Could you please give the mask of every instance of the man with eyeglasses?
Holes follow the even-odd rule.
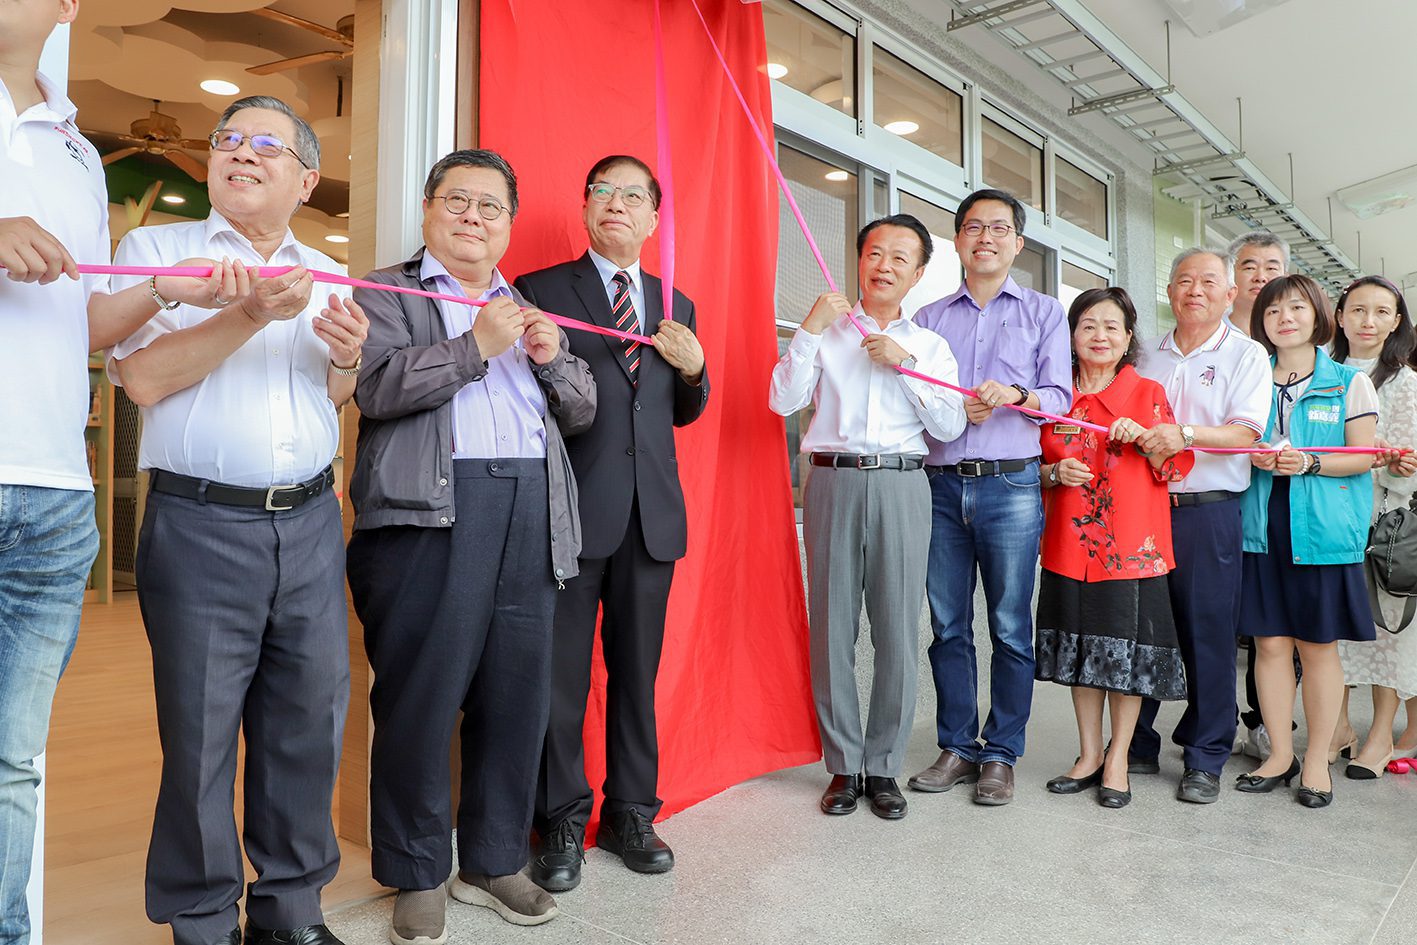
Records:
[[[1072,400],[1071,348],[1066,318],[1058,300],[1019,286],[1009,272],[1024,243],[1025,208],[1011,193],[989,189],[973,192],[957,208],[955,246],[966,275],[958,291],[919,310],[914,321],[943,335],[958,361],[960,384],[977,392],[964,402],[968,424],[962,436],[949,442],[931,441],[927,469],[931,477],[933,516],[927,586],[934,639],[928,650],[936,689],[939,759],[907,782],[916,791],[943,792],[960,783],[976,783],[974,802],[990,806],[1006,805],[1014,797],[1014,765],[1023,752],[1034,679],[1032,600],[1043,520],[1039,477],[1040,421],[1005,406],[1017,405],[1058,415],[1067,414]],[[989,714],[980,729],[973,616],[976,571],[983,581],[992,646]]]
[[[389,935],[395,945],[436,945],[446,940],[446,898],[491,909],[514,925],[537,925],[557,915],[556,901],[524,875],[538,766],[551,698],[552,622],[558,591],[576,576],[581,543],[575,482],[563,438],[584,432],[596,416],[596,384],[586,363],[570,353],[566,335],[507,283],[499,269],[518,207],[516,174],[499,153],[460,149],[437,161],[424,184],[423,246],[411,259],[370,274],[369,281],[478,300],[482,307],[360,288],[354,294],[370,314],[371,332],[355,398],[362,413],[351,495],[356,515],[349,550],[349,581],[374,676],[370,702],[375,727],[370,762],[372,865],[374,879],[398,890]],[[461,792],[456,813],[458,872],[445,889],[452,867],[449,748],[461,712]]]
[[[687,537],[685,505],[675,455],[674,427],[694,422],[705,410],[710,392],[703,352],[694,334],[695,310],[691,300],[676,291],[672,321],[664,317],[661,280],[640,269],[641,248],[657,227],[660,187],[648,165],[633,156],[613,155],[596,162],[586,177],[582,214],[590,246],[580,258],[520,277],[516,284],[530,301],[566,316],[653,336],[653,347],[578,331],[570,340],[571,351],[587,361],[596,377],[600,400],[594,425],[567,441],[580,490],[583,542],[578,573],[558,600],[555,621],[552,704],[537,793],[535,825],[540,840],[531,866],[532,879],[549,891],[571,890],[580,882],[584,835],[594,800],[584,769],[583,730],[598,609],[604,609],[600,629],[607,672],[606,776],[597,843],[639,873],[662,873],[674,867],[673,852],[652,827],[662,804],[657,796],[658,750],[654,695],[674,562],[685,554]]]
[[[113,283],[143,285],[161,312],[111,350],[108,372],[143,412],[139,467],[150,471],[150,488],[137,551],[136,581],[152,657],[163,765],[147,867],[147,913],[154,922],[170,924],[176,945],[234,945],[244,940],[237,923],[244,882],[242,855],[231,804],[240,733],[245,736],[244,851],[257,875],[245,896],[245,945],[339,945],[322,918],[320,891],[335,877],[340,857],[330,818],[349,688],[343,533],[331,462],[339,446],[339,407],[352,396],[368,321],[344,289],[316,296],[309,269],[340,270],[335,260],[296,241],[289,222],[319,181],[319,143],[309,126],[279,99],[255,95],[235,102],[224,111],[212,139],[207,182],[212,211],[205,220],[136,229],[125,236],[115,255],[119,265],[164,266],[189,257],[218,258],[216,312],[166,299],[155,280],[120,276]],[[295,267],[263,279],[254,266]]]

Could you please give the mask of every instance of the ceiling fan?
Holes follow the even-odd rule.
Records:
[[[248,12],[267,19],[314,33],[343,48],[293,57],[251,67],[245,70],[252,74],[262,76],[317,63],[342,60],[353,55],[354,47],[354,17],[350,15],[341,18],[334,29],[288,14],[268,8],[258,8]]]
[[[207,165],[185,152],[189,150],[210,151],[208,140],[183,138],[180,127],[174,118],[159,111],[160,102],[154,99],[152,112],[146,117],[132,122],[130,135],[117,135],[104,132],[83,132],[93,142],[119,146],[102,156],[102,164],[107,165],[140,152],[162,156],[197,181],[206,181]]]

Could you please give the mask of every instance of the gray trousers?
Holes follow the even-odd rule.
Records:
[[[930,490],[924,470],[861,470],[812,466],[804,496],[804,534],[807,562],[811,673],[825,764],[830,773],[895,777],[900,774],[915,711],[920,617],[924,597],[930,533]],[[867,724],[863,738],[855,672],[855,653],[863,596],[874,650],[874,672]]]
[[[140,604],[153,655],[157,719],[164,759],[146,875],[147,914],[154,922],[171,924],[176,945],[209,945],[236,927],[243,884],[242,843],[257,875],[246,896],[246,916],[261,929],[289,929],[322,922],[320,892],[336,875],[340,855],[331,822],[331,805],[349,696],[343,536],[338,504],[330,491],[294,510],[281,512],[217,505],[151,492],[135,561]],[[232,808],[239,731],[245,737],[244,832],[239,841]]]

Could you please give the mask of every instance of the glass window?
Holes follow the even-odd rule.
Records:
[[[1057,158],[1055,162],[1057,211],[1061,218],[1103,239],[1108,239],[1107,210],[1107,185],[1063,158]]]
[[[900,212],[914,216],[924,224],[932,237],[932,257],[921,280],[905,297],[902,306],[907,315],[911,315],[922,306],[946,296],[957,290],[962,280],[961,265],[953,243],[955,214],[931,202],[902,190],[899,195]]]
[[[1020,201],[1039,210],[1043,210],[1043,150],[984,116],[982,123],[983,178],[987,186],[1005,190],[1015,195]]]
[[[765,69],[770,77],[852,117],[856,115],[854,92],[856,80],[855,57],[855,37],[827,21],[803,9],[789,0],[764,0],[763,10],[768,58]]]
[[[961,96],[876,46],[873,50],[873,104],[875,124],[959,166],[963,165],[963,129]]]
[[[1045,294],[1050,294],[1048,284],[1047,274],[1048,256],[1044,250],[1026,244],[1018,254],[1011,270],[1011,275],[1019,286]]]
[[[1096,288],[1105,288],[1108,284],[1108,279],[1064,261],[1062,267],[1062,283],[1059,293],[1059,299],[1065,311],[1069,309],[1076,298],[1084,291]]]

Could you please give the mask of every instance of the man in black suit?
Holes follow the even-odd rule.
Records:
[[[662,873],[673,868],[673,853],[652,827],[662,802],[657,798],[658,750],[655,717],[655,688],[674,562],[685,554],[687,529],[684,501],[678,474],[673,428],[695,421],[706,408],[709,387],[702,350],[694,334],[694,303],[676,290],[672,320],[663,318],[662,281],[640,270],[640,251],[657,226],[660,188],[649,167],[637,158],[616,154],[598,161],[587,175],[583,213],[591,249],[578,259],[522,276],[514,283],[533,306],[597,324],[653,336],[653,348],[587,332],[571,332],[570,351],[590,364],[599,390],[598,414],[590,429],[565,441],[579,486],[583,545],[579,573],[559,595],[554,624],[552,704],[533,819],[541,841],[530,869],[533,880],[549,891],[565,892],[579,885],[585,830],[594,798],[585,774],[582,736],[598,607],[604,607],[601,634],[607,672],[606,781],[597,844],[637,872]]]

